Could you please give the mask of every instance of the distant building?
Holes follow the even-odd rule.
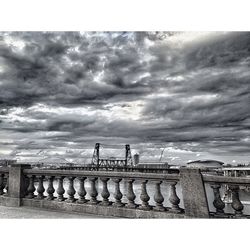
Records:
[[[150,168],[156,168],[169,167],[168,163],[166,162],[140,162],[136,165],[139,167]]]
[[[142,162],[140,162],[140,158],[138,153],[137,153],[133,156],[134,164],[134,170],[139,170],[145,172],[163,171],[169,169],[170,167],[168,163],[166,162],[159,162],[161,161],[153,162],[148,161]]]
[[[140,164],[139,163],[139,154],[137,152],[134,156],[134,165]]]
[[[203,168],[207,169],[206,168],[212,169],[213,168],[222,168],[224,164],[223,162],[215,160],[198,160],[196,161],[188,162],[187,165],[187,167]]]
[[[134,164],[133,171],[146,172],[159,172],[161,173],[169,170],[170,167],[167,162],[139,162],[139,163],[135,165]]]

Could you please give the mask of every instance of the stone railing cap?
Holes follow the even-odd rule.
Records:
[[[11,164],[11,167],[15,168],[15,167],[28,168],[26,169],[31,168],[31,165],[29,164],[16,163],[14,163],[16,164]]]

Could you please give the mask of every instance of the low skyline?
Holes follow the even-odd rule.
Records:
[[[116,145],[131,144],[132,153],[140,153],[142,160],[158,161],[162,155],[162,160],[174,164],[181,164],[192,160],[211,159],[220,160],[226,163],[250,163],[249,149],[250,143],[250,116],[249,112],[250,96],[250,32],[1,32],[0,37],[0,158],[16,158],[20,160],[37,160],[47,158],[58,158],[76,162],[82,162],[91,160],[95,142],[111,145],[111,149],[106,149],[105,153],[111,156],[124,154],[124,150],[118,150]]]

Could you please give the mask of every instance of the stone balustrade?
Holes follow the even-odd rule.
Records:
[[[50,170],[24,169],[23,174],[26,180],[26,186],[25,195],[23,200],[27,205],[37,201],[53,201],[54,203],[73,204],[91,206],[96,206],[109,208],[113,211],[118,209],[124,215],[126,210],[151,211],[150,213],[158,212],[165,212],[179,214],[184,214],[184,209],[179,207],[180,199],[176,191],[176,186],[179,181],[179,174],[166,174],[164,175],[144,173],[130,173],[126,172],[122,173],[112,172],[86,171]],[[168,192],[162,191],[162,185],[169,186]],[[148,193],[147,189],[149,185],[153,188],[153,192]],[[164,204],[164,200],[168,200],[170,206],[168,207]],[[136,187],[140,189],[135,193],[135,181]],[[149,200],[151,201],[149,205]]]
[[[249,214],[244,214],[244,206],[241,201],[239,195],[240,187],[249,187],[250,185],[250,178],[244,177],[234,177],[222,176],[218,176],[207,174],[203,174],[203,177],[204,183],[208,184],[213,191],[214,196],[213,205],[215,207],[216,211],[214,212],[210,212],[210,216],[214,217],[229,218],[249,218]],[[221,196],[221,190],[226,187],[228,187],[228,190],[231,194],[232,199],[231,204],[225,204],[222,199]],[[226,205],[230,205],[232,209],[234,212],[233,214],[224,212]],[[250,192],[249,194],[249,199],[250,197]]]
[[[227,177],[210,174],[209,172],[203,173],[198,169],[181,167],[178,173],[151,173],[129,172],[101,171],[32,169],[27,166],[17,164],[9,168],[0,168],[0,205],[39,207],[48,209],[82,213],[90,213],[100,215],[133,218],[242,218],[250,217],[244,213],[244,207],[240,199],[239,192],[240,186],[250,186],[250,179],[242,177]],[[229,188],[232,198],[231,206],[233,213],[224,212],[228,205],[224,203],[221,197],[221,190],[226,184]],[[212,202],[213,210],[207,199],[207,192],[210,192],[213,198]]]

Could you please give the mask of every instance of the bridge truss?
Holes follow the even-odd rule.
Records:
[[[133,165],[132,155],[131,152],[130,145],[128,144],[125,145],[125,158],[115,158],[117,157],[101,158],[100,155],[100,149],[101,145],[104,146],[112,147],[113,148],[117,148],[117,145],[106,145],[98,143],[96,143],[95,146],[93,155],[92,159],[92,163],[91,163],[94,170],[98,170],[100,169],[105,170],[118,168],[121,169],[121,168],[125,169],[128,167],[132,167]]]

